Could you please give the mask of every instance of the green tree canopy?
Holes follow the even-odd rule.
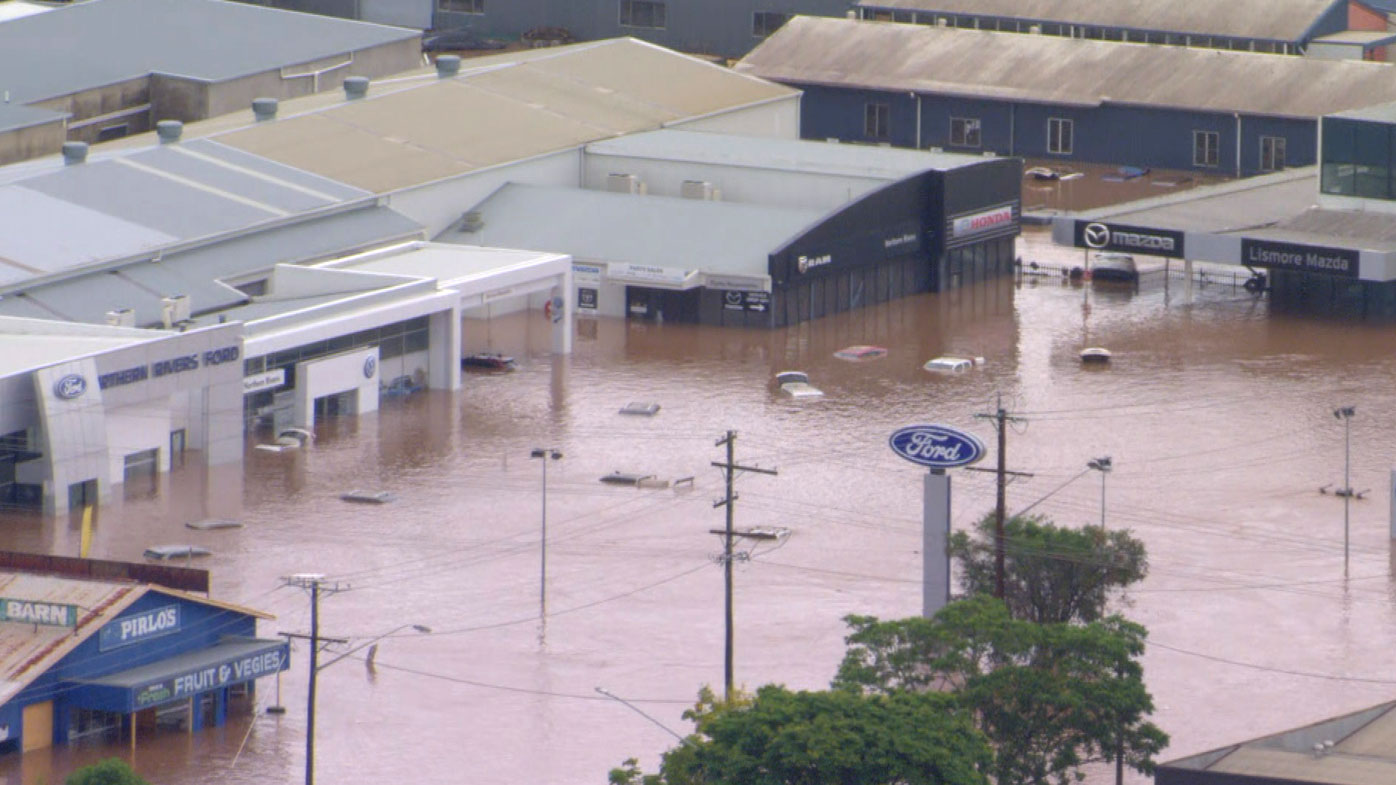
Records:
[[[718,703],[706,690],[689,718],[696,722],[697,732],[664,755],[660,775],[641,775],[633,759],[611,773],[610,782],[616,785],[640,783],[647,785],[828,785],[832,783],[857,783],[861,785],[988,785],[984,772],[992,757],[988,744],[952,696],[935,693],[862,694],[854,691],[793,692],[775,684],[761,687],[753,698],[728,704]]]
[[[832,686],[866,695],[888,695],[929,690],[949,691],[974,712],[978,726],[994,747],[993,778],[998,785],[1056,785],[1074,781],[1082,764],[1113,759],[1118,749],[1126,764],[1144,773],[1152,773],[1155,755],[1167,744],[1167,735],[1144,718],[1154,709],[1136,658],[1143,652],[1146,630],[1117,616],[1086,624],[1040,624],[1013,618],[1004,603],[981,595],[947,605],[931,620],[919,617],[890,621],[852,615],[846,619],[851,628],[848,650]]]
[[[110,758],[76,770],[66,778],[65,785],[150,785],[147,781],[134,772],[126,762],[117,758]]]
[[[1091,622],[1101,618],[1112,593],[1144,578],[1149,568],[1144,544],[1124,530],[1106,530],[1095,525],[1076,529],[1056,526],[1042,516],[1014,516],[1004,523],[1005,571],[1004,599],[1013,617],[1044,623],[1075,621]],[[994,519],[992,512],[977,523],[975,537],[959,531],[951,535],[949,551],[961,564],[961,586],[966,594],[993,594],[996,582]]]

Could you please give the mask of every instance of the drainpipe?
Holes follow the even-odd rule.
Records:
[[[1236,176],[1239,180],[1242,175],[1241,169],[1242,165],[1242,121],[1239,112],[1234,113],[1236,121],[1236,156],[1235,160],[1236,170]]]
[[[1016,106],[1016,103],[1010,103],[1010,110],[1009,145],[1008,153],[1009,157],[1015,155]]]
[[[920,150],[922,147],[922,125],[921,96],[913,91],[910,95],[915,98],[916,106],[915,143],[916,149]]]

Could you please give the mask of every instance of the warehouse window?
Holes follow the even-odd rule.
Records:
[[[953,146],[970,147],[981,147],[980,120],[976,118],[952,118],[950,122],[950,137],[949,144]]]
[[[790,14],[778,12],[758,11],[753,14],[753,36],[763,38],[775,32],[789,20]]]
[[[1048,125],[1048,132],[1047,151],[1053,154],[1070,155],[1073,151],[1073,137],[1074,129],[1072,120],[1060,118],[1049,118]]]
[[[1269,172],[1283,170],[1286,164],[1286,141],[1284,137],[1262,136],[1260,140],[1261,144],[1260,153],[1260,170]]]
[[[890,108],[888,104],[874,103],[865,104],[865,136],[872,139],[887,139],[890,135]]]
[[[438,0],[438,9],[443,11],[481,15],[485,13],[485,0]]]
[[[620,24],[623,26],[654,29],[664,29],[666,25],[666,3],[654,0],[621,0],[620,7]]]
[[[1194,151],[1193,162],[1194,166],[1203,166],[1214,167],[1219,165],[1219,154],[1220,144],[1218,132],[1206,131],[1193,131]]]

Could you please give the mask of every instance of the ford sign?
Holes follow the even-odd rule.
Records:
[[[970,465],[982,459],[986,451],[985,445],[974,435],[945,426],[932,424],[908,426],[898,429],[889,437],[889,444],[892,450],[906,460],[935,469],[942,469]]]
[[[76,374],[69,374],[57,380],[53,388],[54,393],[59,399],[68,400],[81,396],[86,391],[87,383],[83,376]]]

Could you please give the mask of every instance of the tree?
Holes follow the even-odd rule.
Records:
[[[1005,563],[1004,601],[1015,618],[1045,623],[1075,621],[1089,622],[1101,619],[1112,593],[1146,577],[1148,569],[1145,545],[1125,530],[1108,530],[1090,525],[1078,529],[1058,527],[1043,516],[1014,516],[1004,523]],[[965,594],[992,594],[995,586],[995,554],[994,521],[992,513],[977,522],[975,538],[961,531],[951,535],[949,552],[962,566],[960,582]]]
[[[994,747],[993,778],[998,785],[1059,785],[1077,779],[1081,765],[1122,755],[1126,764],[1142,773],[1152,773],[1155,755],[1167,744],[1167,735],[1144,718],[1154,709],[1136,658],[1143,652],[1145,629],[1117,616],[1086,624],[1040,624],[1013,618],[1004,603],[982,595],[948,605],[934,617],[884,621],[871,617],[849,616],[849,648],[832,686],[868,696],[939,690],[950,692],[973,712],[978,726]]]
[[[150,785],[147,781],[134,772],[127,763],[117,758],[110,758],[76,770],[66,778],[65,785]]]
[[[743,704],[722,704],[702,696],[694,711],[685,716],[695,721],[696,733],[664,755],[660,775],[643,775],[632,758],[609,775],[612,785],[825,785],[829,783],[859,783],[865,785],[988,785],[984,772],[993,757],[986,741],[949,694],[904,692],[872,695],[849,690],[795,693],[779,685],[766,685]]]

